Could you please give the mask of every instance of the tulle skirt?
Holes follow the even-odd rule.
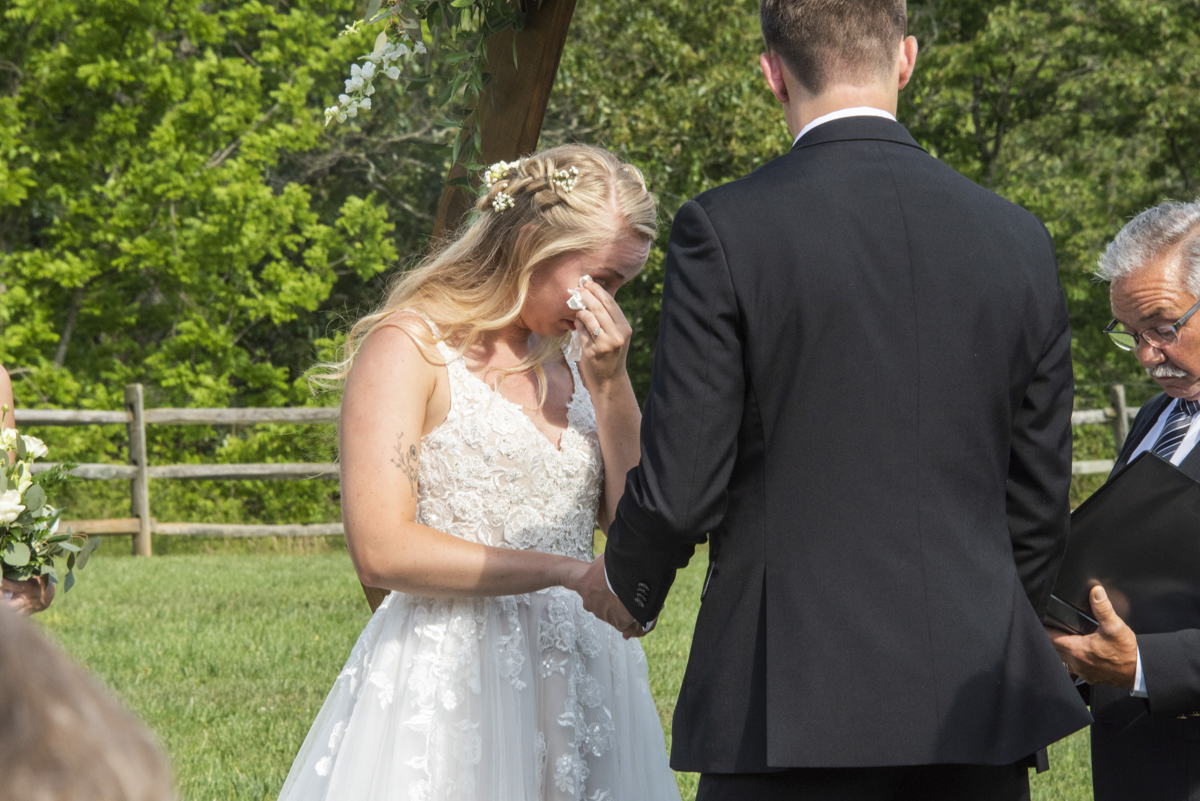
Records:
[[[584,610],[578,594],[558,587],[523,596],[464,599],[428,599],[392,592],[369,621],[307,735],[282,790],[280,801],[561,801],[679,801],[680,796],[666,756],[663,734],[650,690],[645,655],[637,640],[625,641],[619,633]]]

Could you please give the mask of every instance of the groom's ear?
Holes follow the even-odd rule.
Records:
[[[908,35],[901,43],[897,55],[897,60],[899,71],[898,89],[903,90],[910,80],[915,69],[918,51],[918,44],[916,38]]]
[[[785,105],[790,102],[790,94],[784,76],[785,67],[781,58],[776,54],[767,52],[760,55],[760,65],[767,82],[778,102]]]

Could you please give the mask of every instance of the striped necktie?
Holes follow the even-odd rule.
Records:
[[[1177,402],[1176,406],[1167,419],[1162,432],[1153,447],[1153,451],[1169,461],[1172,457],[1187,434],[1194,416],[1200,411],[1200,401],[1194,400],[1182,400]]]

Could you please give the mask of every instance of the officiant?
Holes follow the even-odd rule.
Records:
[[[1168,633],[1136,635],[1118,614],[1121,597],[1108,598],[1104,587],[1095,587],[1090,598],[1100,629],[1089,636],[1075,636],[1056,631],[1049,634],[1066,666],[1091,686],[1086,688],[1095,721],[1090,732],[1096,801],[1138,798],[1153,801],[1171,801],[1200,798],[1200,772],[1189,770],[1189,764],[1200,764],[1200,603],[1191,619],[1178,621],[1180,630]],[[1200,320],[1189,322],[1200,308],[1200,201],[1189,203],[1167,202],[1143,212],[1123,228],[1098,262],[1097,277],[1109,283],[1113,321],[1103,330],[1117,347],[1131,352],[1163,391],[1142,405],[1109,480],[1142,453],[1151,450],[1200,481],[1200,360]]]

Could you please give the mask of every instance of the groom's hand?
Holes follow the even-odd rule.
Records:
[[[585,609],[623,633],[626,639],[642,636],[646,633],[625,607],[618,597],[610,590],[604,568],[604,556],[600,555],[592,564],[584,574],[576,589],[582,598]]]
[[[1103,684],[1133,689],[1135,684],[1138,648],[1135,634],[1116,613],[1102,586],[1096,586],[1091,591],[1090,602],[1094,617],[1099,624],[1097,631],[1087,636],[1073,635],[1050,628],[1046,630],[1061,658],[1071,672],[1081,677],[1090,684]]]

